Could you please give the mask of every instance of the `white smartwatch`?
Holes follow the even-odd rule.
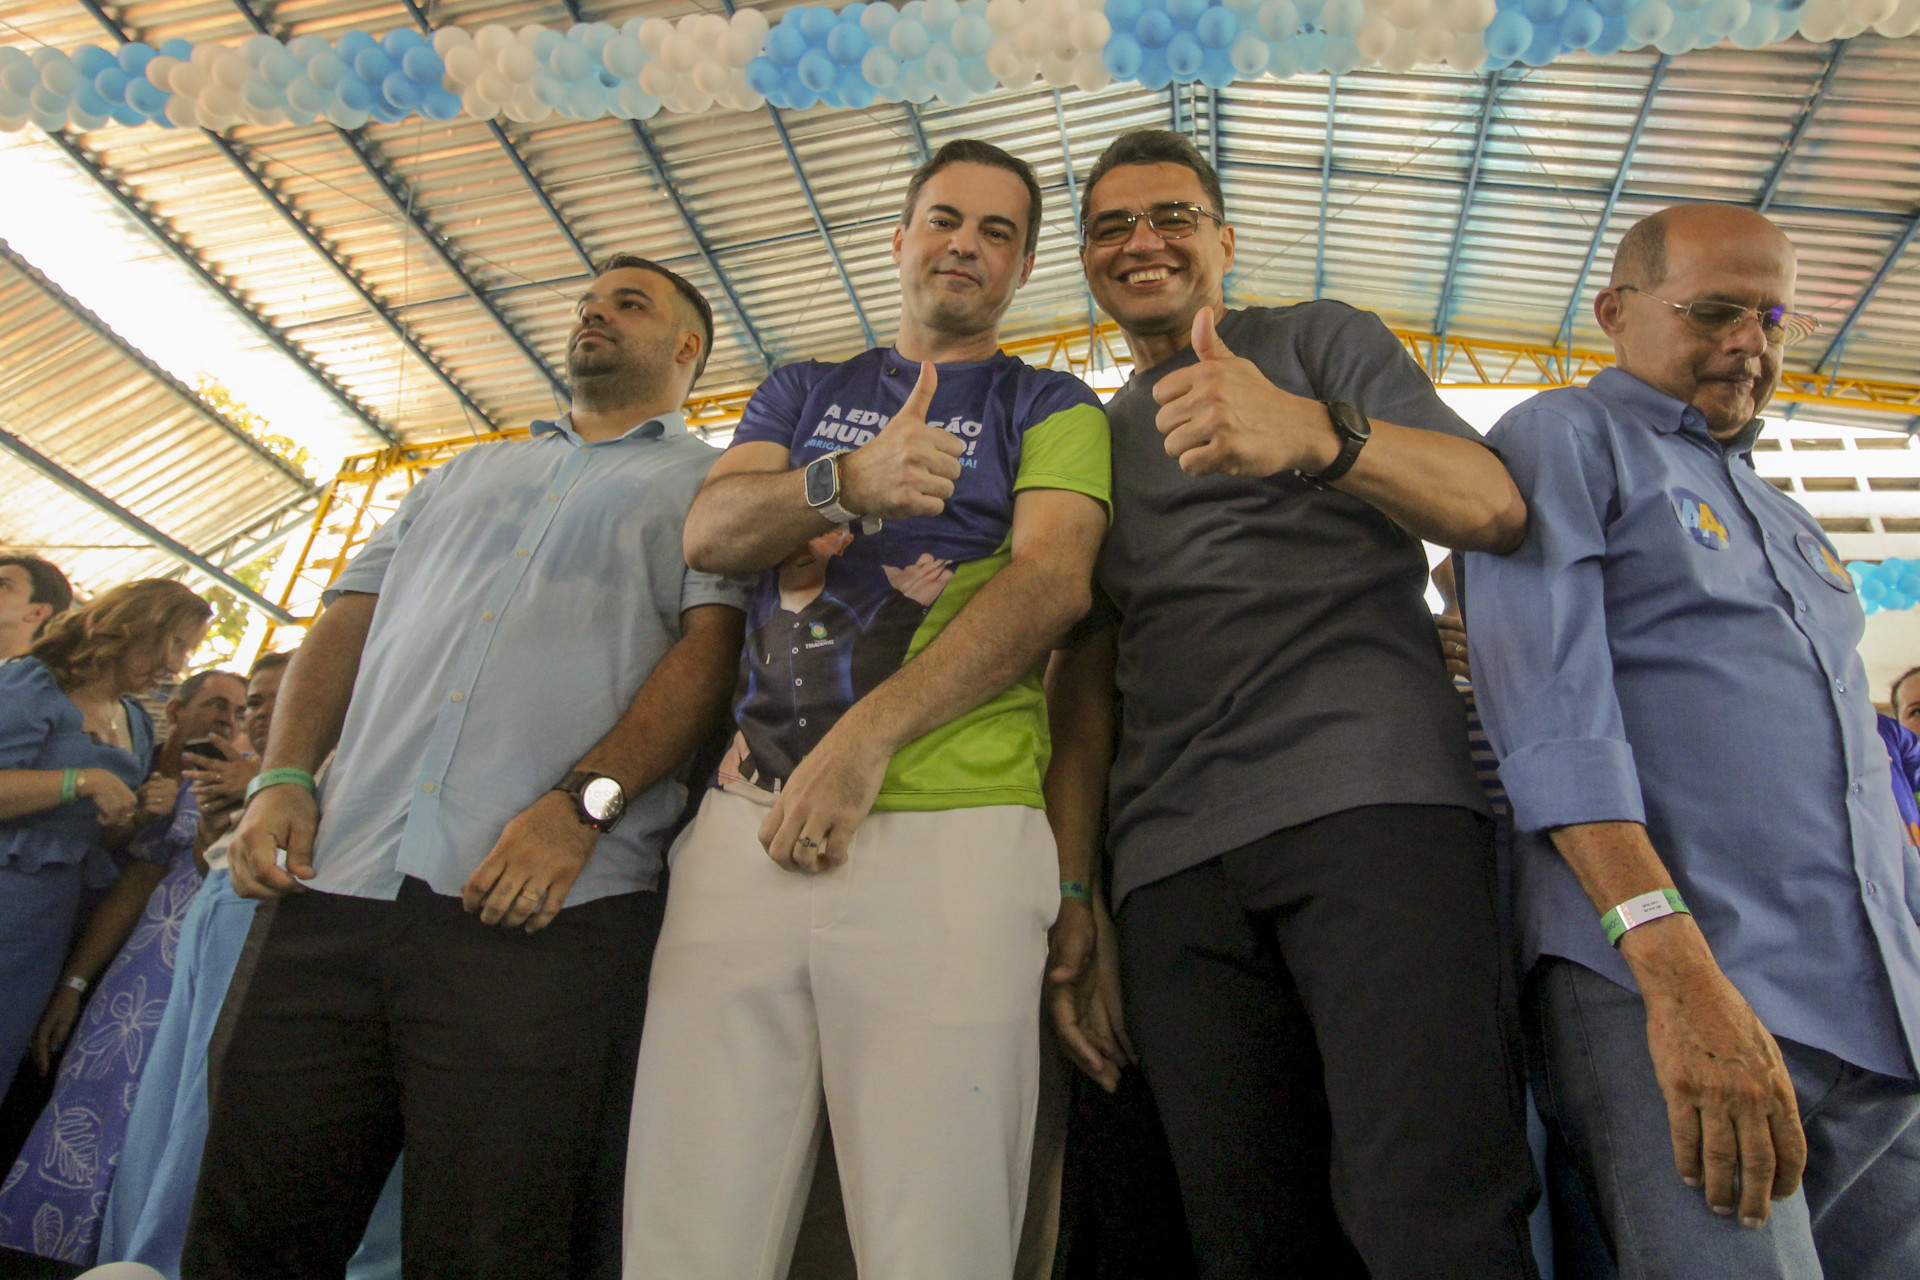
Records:
[[[803,474],[805,499],[813,510],[833,524],[844,525],[860,522],[866,533],[878,532],[879,520],[866,520],[841,506],[843,477],[839,461],[852,450],[838,450],[820,457],[807,465]]]

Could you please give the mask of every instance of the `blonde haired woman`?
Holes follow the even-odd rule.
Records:
[[[153,724],[134,696],[175,677],[204,636],[211,611],[206,602],[178,582],[155,579],[126,584],[55,620],[26,656],[0,664],[0,992],[0,1076],[11,1078],[57,983],[79,913],[83,888],[113,877],[106,847],[125,843],[140,813],[136,790],[150,773],[154,744]]]

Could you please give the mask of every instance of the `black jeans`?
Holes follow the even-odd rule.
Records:
[[[396,1157],[404,1147],[403,1274],[410,1280],[505,1280],[616,1276],[627,1125],[649,965],[662,917],[662,895],[645,891],[568,907],[537,935],[488,925],[411,877],[393,902],[305,892],[277,903],[214,1076],[214,1106],[181,1273],[192,1280],[341,1277]]]
[[[1130,894],[1119,917],[1128,1024],[1162,1113],[1201,1276],[1209,1280],[1358,1277],[1386,1280],[1535,1277],[1526,1219],[1537,1194],[1526,1136],[1514,980],[1498,939],[1488,824],[1463,808],[1371,805],[1289,828]]]

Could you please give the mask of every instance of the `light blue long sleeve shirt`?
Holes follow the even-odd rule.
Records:
[[[1698,411],[1615,369],[1582,388],[1549,391],[1509,411],[1490,435],[1531,508],[1529,535],[1512,556],[1468,555],[1465,592],[1471,659],[1481,709],[1515,813],[1519,927],[1527,966],[1542,954],[1569,958],[1631,988],[1630,970],[1607,942],[1594,909],[1545,829],[1601,821],[1642,821],[1724,970],[1774,1034],[1827,1051],[1868,1070],[1911,1079],[1920,1051],[1920,860],[1905,836],[1888,785],[1888,765],[1857,649],[1865,621],[1848,576],[1813,517],[1753,471],[1749,455],[1757,426],[1723,449]]]
[[[422,879],[437,893],[455,896],[490,851],[507,822],[554,786],[619,720],[654,667],[679,639],[681,612],[703,604],[745,609],[745,583],[691,571],[683,561],[683,525],[693,497],[720,452],[690,435],[678,413],[648,421],[616,439],[588,444],[566,420],[534,423],[530,440],[490,444],[460,453],[416,485],[329,590],[379,595],[335,760],[323,785],[311,889],[391,900],[406,875]],[[594,854],[567,897],[568,907],[657,885],[664,837],[684,805],[684,780],[669,777],[631,798],[621,823],[599,837]]]

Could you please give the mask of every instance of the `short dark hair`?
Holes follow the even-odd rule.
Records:
[[[292,652],[268,652],[258,656],[249,668],[247,678],[249,680],[263,672],[285,667],[291,660]]]
[[[714,340],[713,308],[700,292],[685,278],[661,264],[636,254],[620,253],[607,258],[596,267],[594,275],[597,279],[615,270],[642,269],[661,276],[672,284],[684,302],[693,310],[703,341],[689,389],[700,380],[708,361]]]
[[[219,669],[211,669],[193,675],[178,685],[168,700],[184,705],[190,703],[211,679],[218,678],[228,678],[246,684],[246,678],[235,672]]]
[[[25,554],[0,555],[0,567],[21,567],[30,578],[30,602],[52,606],[48,621],[69,609],[73,601],[73,590],[68,580],[58,567],[43,558]],[[47,621],[43,621],[36,635],[45,628]]]
[[[1624,235],[1616,248],[1609,278],[1609,287],[1615,288],[1628,285],[1643,289],[1656,288],[1663,282],[1667,268],[1667,221],[1664,210],[1648,216],[1635,223]]]
[[[1096,184],[1115,168],[1138,165],[1172,164],[1188,168],[1196,174],[1207,197],[1214,205],[1213,211],[1224,220],[1226,213],[1223,191],[1217,171],[1186,136],[1169,130],[1146,128],[1128,132],[1113,140],[1101,154],[1090,171],[1083,188],[1083,218],[1090,213],[1090,196]]]
[[[900,220],[903,226],[911,220],[920,194],[926,183],[944,168],[957,163],[973,163],[1001,169],[1017,176],[1027,190],[1028,210],[1024,253],[1031,254],[1036,250],[1042,216],[1043,196],[1032,166],[997,146],[975,139],[955,139],[944,144],[915,171],[907,187]]]
[[[1909,669],[1895,679],[1889,689],[1889,701],[1894,718],[1899,719],[1900,709],[1897,696],[1900,686],[1910,679],[1920,674],[1920,665]]]

